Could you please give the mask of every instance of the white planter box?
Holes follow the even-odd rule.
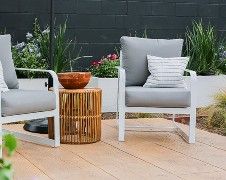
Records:
[[[98,78],[98,87],[102,89],[102,112],[116,112],[117,108],[117,97],[118,83],[118,79],[116,78]]]
[[[36,78],[38,79],[34,78],[36,79],[19,79],[19,87],[20,89],[29,90],[47,90],[47,87],[45,87],[45,83],[49,82],[48,81],[48,79],[44,78]]]
[[[223,90],[226,90],[226,75],[220,75],[216,76],[198,76],[197,79],[197,83],[195,88],[197,92],[198,97],[197,98],[197,106],[199,107],[203,107],[208,106],[214,103],[214,97],[215,95]],[[185,80],[188,81],[188,78]]]
[[[216,94],[223,90],[226,90],[226,75],[220,75],[218,76],[198,76],[198,78],[197,83],[195,88],[197,92],[198,97],[197,98],[197,106],[200,107],[204,107],[210,105],[214,103],[214,98],[215,94]],[[98,87],[102,89],[103,93],[103,112],[116,112],[117,106],[116,107],[117,99],[117,95],[118,83],[117,78],[99,78],[98,81]],[[189,77],[185,79],[188,83],[190,78]]]

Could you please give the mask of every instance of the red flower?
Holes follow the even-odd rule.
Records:
[[[115,60],[119,58],[118,57],[116,54],[112,54],[110,58],[111,60]]]
[[[93,61],[92,64],[93,66],[97,66],[102,64],[101,60],[95,60],[97,61]]]
[[[98,61],[93,61],[92,64],[94,66],[98,65]]]

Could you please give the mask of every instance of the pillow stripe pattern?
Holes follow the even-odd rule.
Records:
[[[148,68],[151,74],[148,78],[146,82],[143,87],[150,87],[167,88],[174,87],[176,88],[181,87],[185,87],[184,82],[183,75],[188,63],[189,59],[189,57],[182,57],[164,58],[147,55],[148,64]]]

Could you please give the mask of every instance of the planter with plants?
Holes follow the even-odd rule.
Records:
[[[48,67],[48,62],[46,56],[46,54],[43,54],[44,48],[43,44],[46,44],[46,40],[48,39],[48,35],[49,31],[47,27],[44,31],[40,31],[40,26],[38,25],[37,18],[34,23],[33,29],[33,33],[27,33],[26,37],[26,41],[21,43],[18,43],[14,46],[12,46],[12,52],[15,65],[18,68],[39,69],[47,69]],[[46,89],[45,84],[48,80],[47,81],[47,76],[46,74],[30,72],[31,71],[18,71],[17,73],[19,80],[20,88],[24,89],[41,90]]]
[[[198,97],[198,107],[204,107],[209,105],[214,102],[214,95],[221,90],[226,88],[226,47],[223,41],[218,38],[215,29],[210,24],[206,26],[201,22],[194,22],[192,28],[187,30],[186,34],[185,45],[185,56],[189,56],[190,60],[188,65],[188,69],[191,69],[196,71],[198,75],[198,81],[196,84],[196,89]],[[189,80],[189,77],[186,79]]]
[[[66,39],[67,23],[66,21],[64,24],[59,26],[55,32],[54,37],[54,60],[52,70],[59,74],[59,80],[62,85],[66,88],[83,88],[88,84],[91,77],[91,72],[73,72],[73,63],[77,60],[84,58],[88,58],[92,56],[80,56],[82,48],[81,47],[79,51],[76,56],[77,57],[72,57],[75,51],[76,43],[71,40]],[[42,31],[37,19],[35,19],[34,25],[32,33],[27,33],[26,37],[26,41],[18,44],[12,47],[14,62],[16,67],[34,69],[46,69],[49,67],[50,57],[49,53],[50,41],[50,36],[49,25]],[[23,72],[22,74],[18,74],[19,77],[24,79],[19,79],[20,84],[20,88],[25,89],[46,89],[46,85],[48,81],[48,76],[45,74],[36,74],[32,72]],[[95,84],[94,80],[92,80],[92,84]],[[40,79],[41,76],[45,79]]]
[[[116,68],[120,64],[119,59],[119,55],[115,54],[110,54],[105,57],[104,57],[100,60],[93,61],[91,66],[90,70],[93,76],[98,77],[98,88],[99,86],[102,90],[103,100],[102,111],[105,112],[116,112],[117,105],[116,107],[117,99],[118,79],[117,80],[118,72]]]

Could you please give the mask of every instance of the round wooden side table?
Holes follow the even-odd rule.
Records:
[[[70,144],[86,144],[95,142],[100,141],[101,137],[101,113],[102,97],[102,93],[101,89],[97,88],[87,88],[83,89],[59,89],[60,117],[61,143]],[[53,127],[51,122],[49,120],[49,137],[53,137]]]

